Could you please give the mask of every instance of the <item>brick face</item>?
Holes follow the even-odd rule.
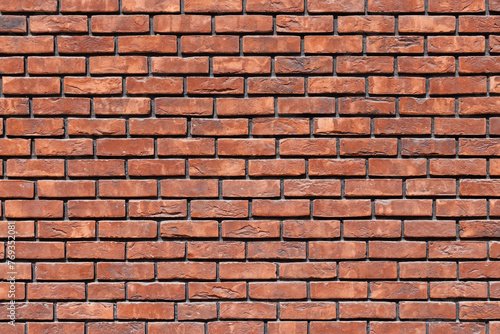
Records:
[[[500,0],[0,0],[0,260],[0,333],[183,333],[187,334],[450,333],[500,333],[500,199]],[[11,268],[5,260],[15,261],[16,295],[9,298]],[[16,299],[16,324],[8,325],[8,301]],[[9,235],[16,234],[14,259]]]

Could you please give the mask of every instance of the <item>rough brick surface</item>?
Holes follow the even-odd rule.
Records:
[[[387,333],[437,334],[442,333],[500,334],[500,13],[499,0],[0,0],[0,260],[0,333],[260,334]],[[7,305],[16,300],[16,324],[10,326]],[[6,281],[14,271],[16,282],[12,286]],[[14,259],[11,236],[16,231]]]

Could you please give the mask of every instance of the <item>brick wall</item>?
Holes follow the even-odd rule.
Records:
[[[0,262],[0,333],[148,333],[219,334],[430,333],[500,334],[500,75],[500,0],[0,0],[0,125],[1,258],[8,259],[14,252],[8,231],[16,231],[14,268]],[[16,323],[9,326],[9,281],[15,270]]]

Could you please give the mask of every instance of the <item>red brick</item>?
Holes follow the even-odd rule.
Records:
[[[85,58],[81,57],[28,57],[28,73],[33,74],[80,74],[85,73]]]
[[[426,323],[422,322],[412,322],[407,321],[403,322],[370,322],[370,330],[373,334],[392,333],[398,333],[398,332],[402,333],[409,332],[417,334],[422,334],[426,333]]]
[[[104,15],[92,16],[91,29],[93,33],[142,33],[149,32],[149,17],[146,15],[122,15],[118,16]]]
[[[118,36],[118,51],[121,53],[158,53],[162,54],[175,53],[177,52],[177,38],[174,36],[164,36],[157,35],[153,36]],[[155,5],[151,8],[157,8]]]
[[[94,98],[94,110],[97,115],[146,115],[150,113],[150,100],[146,98]]]
[[[188,242],[188,259],[243,259],[245,256],[245,243],[241,242],[229,242]]]
[[[218,190],[219,188],[217,180],[161,180],[161,196],[166,197],[218,197]]]
[[[97,278],[100,280],[149,280],[154,278],[154,263],[140,263],[136,262],[132,263],[108,262],[98,262],[97,265]]]
[[[317,159],[311,159],[309,166],[309,174],[314,176],[325,175],[342,175],[359,176],[366,175],[366,168],[365,161],[360,159],[345,159],[341,160]]]
[[[431,298],[487,298],[487,287],[486,282],[432,282],[430,286],[430,294]]]
[[[215,140],[212,138],[192,138],[182,139],[166,138],[162,138],[157,141],[157,149],[158,155],[163,156],[185,156],[187,155],[196,156],[215,155]]]
[[[46,54],[54,52],[54,38],[51,36],[0,36],[0,54]]]
[[[156,222],[152,221],[99,221],[99,233],[100,237],[105,238],[153,238],[157,236],[157,226]]]
[[[451,16],[401,16],[399,20],[399,32],[404,33],[451,33],[455,32],[456,22],[455,17]]]
[[[185,285],[182,283],[129,283],[127,286],[127,295],[130,300],[154,300],[158,299],[165,300],[184,300],[185,296]]]
[[[369,250],[370,248],[369,257],[372,258],[387,258],[391,259],[398,258],[426,258],[426,244],[421,242],[389,242],[369,241]]]
[[[245,36],[242,38],[243,42],[243,52],[252,54],[255,53],[300,53],[300,37],[296,36]]]
[[[313,13],[330,12],[343,12],[347,13],[354,12],[363,12],[365,7],[364,6],[364,1],[359,0],[351,1],[342,0],[333,2],[326,0],[309,0],[308,3],[308,10]]]
[[[33,160],[15,159],[9,159],[7,162],[7,170],[6,174],[10,177],[64,177],[64,161],[59,159],[37,159]],[[26,154],[20,153],[24,156]]]
[[[283,237],[290,239],[318,238],[336,238],[340,237],[340,222],[336,220],[304,221],[299,220],[297,221],[287,220],[283,222]]]
[[[219,77],[210,78],[198,77],[187,77],[187,91],[189,94],[200,95],[234,95],[243,94],[243,78]]]
[[[397,155],[397,139],[384,139],[378,138],[376,139],[340,139],[340,156],[375,156],[379,155],[393,156]]]
[[[319,199],[313,201],[313,215],[316,217],[367,217],[371,216],[371,205],[369,200],[333,200]]]
[[[333,262],[323,262],[319,263],[284,263],[279,265],[280,273],[280,278],[291,279],[308,279],[315,278],[328,279],[336,277],[336,264]]]
[[[5,203],[5,214],[7,218],[63,218],[63,202],[55,200],[54,201],[44,200],[37,200],[33,201],[23,200],[6,200]]]
[[[486,175],[486,161],[483,159],[430,159],[430,175],[437,175],[441,176],[446,175]]]
[[[481,1],[477,1],[475,0],[471,1],[463,0],[454,1],[448,0],[443,1],[441,0],[429,0],[429,12],[435,13],[435,12],[439,13],[460,12],[472,13],[477,12],[484,12],[485,8],[485,3]]]
[[[404,156],[437,156],[435,155],[444,156],[452,156],[456,154],[456,144],[455,140],[451,138],[445,139],[415,139],[403,138],[401,142],[401,154]]]
[[[339,265],[339,278],[344,279],[395,279],[397,276],[397,262],[341,262]]]
[[[432,216],[432,200],[423,199],[421,200],[412,200],[397,199],[393,200],[375,200],[375,214],[378,216]]]
[[[153,23],[155,32],[168,33],[211,33],[211,17],[207,15],[158,15],[154,17]]]
[[[375,135],[431,135],[431,118],[414,118],[401,118],[397,119],[383,118],[378,118],[374,120],[374,131]]]
[[[114,44],[113,37],[89,36],[58,36],[57,44],[58,50],[61,54],[69,54],[82,53],[86,54],[103,53],[113,53],[115,49]]]
[[[69,136],[88,135],[101,136],[106,135],[110,136],[117,135],[125,135],[126,131],[126,125],[125,120],[121,119],[89,119],[72,118],[68,119],[67,128]]]
[[[39,156],[78,156],[93,155],[93,141],[90,139],[69,139],[65,140],[49,139],[35,139],[35,153]]]
[[[273,98],[267,97],[261,98],[255,98],[245,99],[229,98],[217,99],[217,112],[218,116],[227,116],[260,115],[274,115],[274,105]]]
[[[314,33],[329,32],[333,32],[333,16],[313,16],[307,17],[284,15],[278,15],[276,20],[277,32],[286,33]]]
[[[191,213],[192,217],[199,218],[244,218],[248,217],[248,201],[242,200],[193,200],[191,203]]]
[[[44,16],[34,16],[30,18],[30,31],[36,33],[59,33],[63,32],[68,33],[79,33],[88,31],[88,20],[86,16],[80,15],[56,16],[42,15]]]
[[[430,36],[428,39],[428,52],[431,53],[481,53],[485,52],[485,38],[482,36]]]
[[[89,57],[89,65],[90,73],[95,74],[117,74],[121,73],[132,74],[144,74],[148,72],[147,65],[147,58],[140,56],[125,56],[121,57],[105,56],[99,56],[95,57]]]
[[[453,78],[430,78],[430,95],[446,95],[469,94],[476,94],[486,93],[486,77],[465,77]]]
[[[438,56],[434,57],[398,57],[398,73],[413,73],[417,74],[438,73],[453,73],[455,70],[455,61],[454,57],[448,56]]]
[[[125,217],[125,201],[121,200],[86,200],[88,201],[80,200],[69,200],[68,203],[68,215],[70,218],[79,217],[77,218],[98,217]]]
[[[406,196],[410,197],[417,196],[456,196],[456,181],[453,179],[410,179],[406,181]]]
[[[339,105],[339,113],[342,115],[395,115],[396,111],[394,98],[387,98],[381,97],[365,99],[365,98],[358,97],[356,98],[340,98]]]
[[[370,292],[371,298],[376,299],[385,299],[389,300],[406,299],[427,299],[427,284],[423,283],[401,282],[371,282],[370,285]]]
[[[345,197],[373,197],[398,196],[402,196],[402,181],[398,180],[357,180],[354,179],[350,180],[345,180]]]
[[[309,242],[309,257],[312,259],[356,259],[361,259],[366,257],[366,242],[348,242],[337,242],[333,243],[329,242]]]
[[[263,280],[268,279],[273,279],[277,278],[277,267],[275,264],[264,262],[240,263],[226,263],[219,263],[219,274],[222,280],[228,280],[255,279]]]
[[[339,317],[342,319],[371,318],[384,319],[394,319],[396,316],[396,307],[395,303],[374,302],[366,303],[342,302],[339,305]]]
[[[428,99],[424,98],[420,98],[400,97],[400,113],[403,115],[455,115],[455,100],[450,98],[432,98]]]
[[[344,238],[397,238],[401,236],[401,222],[396,220],[383,220],[367,221],[346,220],[344,223]]]
[[[386,95],[390,94],[393,95],[420,95],[425,94],[425,88],[426,86],[424,78],[408,77],[390,78],[392,77],[369,77],[369,94]]]
[[[221,302],[220,305],[220,318],[223,319],[276,319],[276,304],[272,303],[260,302],[245,302],[241,303]]]
[[[252,213],[253,216],[268,216],[291,217],[307,216],[310,214],[309,205],[309,200],[253,200]]]
[[[4,57],[2,60],[2,64],[0,64],[0,71],[5,74],[19,74],[24,73],[24,62],[23,57]]]
[[[33,101],[33,111],[34,115],[90,115],[90,99],[84,98],[34,98]]]
[[[456,217],[460,216],[465,217],[481,217],[486,216],[487,212],[487,205],[486,200],[480,200],[482,199],[474,200],[467,200],[463,199],[459,200],[448,200],[440,199],[436,201],[436,215],[439,217]]]
[[[55,77],[37,78],[18,78],[4,77],[2,80],[3,93],[7,95],[45,95],[60,94],[60,79]]]
[[[94,238],[95,236],[95,221],[73,221],[69,222],[59,221],[38,221],[38,237],[41,238],[55,239]]]
[[[222,119],[218,120],[210,119],[203,119],[197,118],[191,120],[191,134],[198,136],[237,136],[248,135],[248,120],[244,119]]]
[[[122,3],[122,8],[125,13],[132,12],[180,12],[180,0],[142,0],[138,1],[134,0],[124,0]]]
[[[74,181],[59,181],[39,180],[37,183],[37,192],[39,197],[95,197],[95,182],[90,180]]]
[[[66,94],[85,95],[97,95],[118,94],[122,94],[122,78],[112,77],[114,78],[90,78],[68,77],[64,77],[64,91]]]
[[[209,320],[217,318],[217,311],[215,303],[197,303],[192,302],[188,303],[178,303],[178,320]]]
[[[401,262],[400,265],[400,272],[399,276],[403,279],[407,279],[438,278],[442,280],[447,279],[455,279],[457,276],[457,264],[453,262]]]
[[[419,176],[426,175],[426,159],[408,159],[404,160],[396,159],[369,159],[369,172],[370,176]]]
[[[153,197],[157,196],[157,182],[154,180],[99,180],[99,195],[102,197]]]
[[[423,37],[419,36],[368,36],[367,39],[367,48],[366,46],[367,53],[384,53],[407,54],[419,54],[424,52],[424,41]]]
[[[293,74],[302,73],[333,73],[333,61],[332,57],[324,56],[302,57],[288,57],[280,56],[275,58],[276,60],[276,73],[295,73]]]
[[[126,331],[132,334],[140,333],[140,332],[145,330],[145,324],[142,323],[132,322],[113,323],[107,322],[94,322],[89,324],[88,329],[88,333],[94,334],[111,333],[115,333],[121,331]]]
[[[304,39],[304,50],[306,54],[326,54],[339,53],[337,54],[346,53],[361,53],[363,48],[362,47],[362,40],[361,36],[306,36]]]
[[[303,242],[280,242],[268,241],[266,242],[252,242],[248,243],[248,255],[247,255],[249,259],[306,259],[306,244]]]
[[[118,0],[102,0],[89,3],[85,1],[79,0],[61,0],[61,11],[64,12],[118,12],[119,7]]]
[[[116,307],[118,319],[142,319],[165,320],[170,320],[174,319],[174,303],[156,302],[143,303],[139,302],[135,303],[125,302],[119,302]]]
[[[186,73],[209,73],[209,61],[208,57],[189,57],[185,58],[167,57],[155,57],[151,59],[151,71],[154,73],[167,73],[171,74]]]
[[[324,320],[331,319],[336,319],[336,303],[326,302],[317,302],[313,303],[303,302],[286,302],[280,304],[280,315],[282,319],[293,319],[291,320],[300,319]]]
[[[239,37],[235,36],[229,36],[220,35],[216,36],[181,36],[181,52],[189,54],[194,53],[228,54],[235,54],[239,52]]]
[[[257,299],[276,299],[280,300],[297,299],[305,299],[307,294],[306,283],[304,282],[269,282],[265,283],[249,283],[249,294],[250,298]]]
[[[264,322],[252,321],[238,322],[232,321],[234,322],[230,322],[224,321],[226,322],[208,322],[208,334],[231,333],[261,334],[265,333],[264,332]]]
[[[39,242],[35,243],[29,242],[16,242],[16,253],[15,255],[17,259],[51,259],[63,259],[65,255],[64,243],[58,242]]]
[[[368,11],[371,12],[423,12],[424,8],[425,0],[414,0],[403,3],[399,2],[386,1],[380,0],[368,0]]]
[[[154,143],[152,138],[138,138],[134,139],[97,139],[97,155],[100,156],[152,156],[154,152]]]
[[[249,160],[249,175],[254,176],[276,176],[285,175],[296,176],[305,174],[305,160],[285,159],[281,159],[273,161],[268,159],[264,160]]]
[[[207,2],[203,0],[186,0],[184,4],[184,10],[189,13],[193,12],[197,13],[198,12],[215,12],[219,13],[234,12],[242,12],[242,4],[241,0],[225,0],[219,1],[215,3]]]
[[[189,171],[190,175],[196,177],[219,176],[241,176],[245,175],[245,160],[239,159],[189,159]]]
[[[74,177],[88,177],[97,176],[102,177],[125,176],[125,169],[124,160],[120,160],[116,159],[110,160],[101,159],[97,160],[68,160],[68,175]]]
[[[246,10],[249,12],[301,12],[304,10],[304,0],[289,0],[279,1],[273,0],[269,1],[257,0],[249,0],[246,5]]]
[[[6,1],[0,4],[0,11],[5,12],[17,12],[21,11],[34,12],[53,12],[57,11],[57,0],[31,0],[27,1],[24,1],[20,3],[10,1]]]
[[[354,117],[350,118],[314,118],[313,128],[314,134],[319,135],[366,135],[370,134],[370,120],[367,118],[363,118]]]
[[[171,332],[181,332],[197,334],[204,334],[204,324],[200,323],[171,323],[163,322],[165,323],[159,322],[161,323],[148,323],[148,333],[156,334],[160,333]]]
[[[400,317],[403,319],[456,319],[456,307],[455,303],[447,302],[401,302],[400,305]]]
[[[183,93],[183,82],[181,78],[167,77],[149,77],[145,78],[141,77],[129,77],[126,81],[126,89],[128,94],[158,94],[177,95]]]
[[[129,202],[129,215],[132,217],[142,217],[146,218],[157,217],[187,217],[187,204],[186,200],[162,200],[158,201],[150,200],[135,200]]]
[[[58,281],[75,280],[90,280],[94,279],[94,264],[90,262],[77,262],[73,263],[69,262],[63,263],[42,263],[40,262],[36,264],[36,280],[47,280],[51,281],[54,280]]]
[[[216,264],[208,262],[159,262],[158,265],[158,278],[161,279],[176,280],[180,279],[203,280],[214,280],[216,276]]]
[[[273,21],[272,16],[256,15],[247,16],[245,15],[226,15],[222,16],[215,16],[215,28],[217,33],[261,33],[272,32],[273,28]]]
[[[222,193],[224,197],[253,197],[251,198],[260,197],[280,197],[280,184],[279,180],[254,180],[250,181],[228,180],[224,180],[222,184]]]
[[[339,33],[395,33],[395,21],[394,17],[390,16],[369,16],[366,15],[362,16],[338,16],[338,29]]]
[[[307,322],[303,321],[298,322],[296,321],[281,321],[279,322],[268,322],[268,329],[270,334],[288,333],[293,334],[304,333],[302,332],[307,331]]]

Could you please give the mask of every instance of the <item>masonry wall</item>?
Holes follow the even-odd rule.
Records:
[[[0,137],[1,258],[0,269],[0,333],[149,333],[218,334],[431,333],[500,334],[500,75],[500,0],[0,0]],[[9,325],[9,306],[15,298],[15,325]]]

